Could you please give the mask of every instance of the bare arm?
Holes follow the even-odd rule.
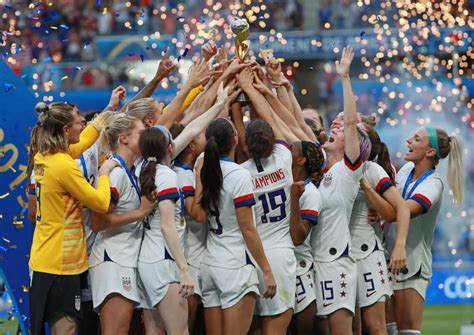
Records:
[[[273,85],[274,85],[278,98],[283,105],[292,113],[294,113],[293,108],[294,108],[287,90],[282,84],[281,79],[282,72],[281,71],[281,63],[275,59],[266,62],[266,66],[267,74],[269,75]]]
[[[295,246],[301,245],[305,240],[309,234],[311,230],[312,226],[310,222],[301,218],[299,201],[301,196],[304,191],[304,181],[300,181],[294,183],[291,188],[291,204],[290,227],[290,235]]]
[[[336,70],[341,78],[343,90],[344,108],[344,148],[345,154],[351,162],[355,162],[359,158],[360,154],[359,138],[356,125],[357,124],[355,99],[353,94],[349,74],[350,66],[354,57],[354,53],[351,47],[347,47],[343,49],[341,60],[336,62]]]
[[[184,298],[186,298],[194,293],[194,285],[183,250],[182,250],[175,222],[174,213],[174,202],[168,199],[159,202],[160,222],[160,226],[162,234],[172,256],[179,268],[180,272],[180,283],[182,286],[180,292]]]

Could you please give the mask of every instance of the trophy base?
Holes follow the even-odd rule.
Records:
[[[242,106],[247,106],[249,104],[249,100],[247,95],[243,92],[241,92],[237,97],[235,100],[235,102],[239,103]]]

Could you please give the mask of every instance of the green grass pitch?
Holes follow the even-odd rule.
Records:
[[[423,317],[423,321],[422,334],[431,335],[459,335],[461,325],[466,324],[470,324],[474,322],[474,304],[468,305],[431,305],[425,306],[425,309]]]

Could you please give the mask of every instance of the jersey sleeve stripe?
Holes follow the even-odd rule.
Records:
[[[169,188],[161,191],[161,192],[158,193],[157,198],[157,202],[158,202],[169,199],[175,200],[179,199],[179,192],[177,188],[175,187],[171,188]]]
[[[383,195],[387,189],[394,185],[393,184],[390,179],[391,178],[385,177],[381,179],[380,180],[375,189],[378,194]]]
[[[426,212],[431,208],[432,204],[430,200],[428,198],[421,194],[417,193],[411,197],[411,200],[413,200],[420,204],[423,207],[424,211],[425,212]]]
[[[300,212],[301,218],[309,221],[313,223],[313,225],[316,225],[319,221],[319,214],[317,211],[306,209],[302,209],[304,210],[300,210]]]
[[[239,208],[247,206],[251,206],[255,204],[255,201],[253,193],[249,193],[251,194],[244,195],[233,199],[234,203],[236,209]]]
[[[184,196],[185,198],[190,196],[194,196],[195,194],[195,190],[193,186],[185,186],[181,188]]]
[[[118,203],[119,199],[120,199],[120,195],[118,191],[115,187],[111,187],[110,190],[111,194],[111,198],[112,202],[117,203]]]
[[[36,184],[32,183],[29,185],[28,194],[33,195],[37,194],[35,192]]]
[[[290,150],[290,146],[289,145],[286,141],[280,140],[276,140],[275,142],[276,144],[280,144],[284,146],[285,147]]]
[[[344,154],[344,161],[346,166],[352,171],[356,171],[363,163],[363,162],[360,156],[353,162],[348,158],[346,154]]]

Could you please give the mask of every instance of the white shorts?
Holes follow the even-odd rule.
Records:
[[[308,307],[312,303],[316,300],[316,291],[314,273],[313,267],[311,266],[306,273],[296,277],[295,307],[294,314],[300,313]]]
[[[267,299],[261,296],[257,300],[254,314],[261,316],[270,316],[277,315],[294,308],[295,304],[296,274],[296,258],[293,249],[287,248],[276,248],[264,251],[272,270],[277,286],[276,295],[271,299]],[[258,269],[257,271],[259,283],[259,291],[264,293],[265,287],[263,272]]]
[[[252,265],[246,265],[237,269],[228,269],[211,266],[201,263],[200,273],[201,283],[202,301],[205,308],[215,307],[230,308],[240,301],[246,294],[253,292],[259,295],[257,269]]]
[[[91,281],[93,304],[94,309],[98,312],[100,311],[100,307],[108,296],[114,293],[119,294],[128,299],[138,304],[140,300],[139,290],[137,284],[137,268],[125,267],[111,261],[106,261],[96,266],[89,268],[89,272]]]
[[[393,292],[390,287],[387,268],[383,251],[377,249],[364,259],[358,260],[356,261],[357,267],[357,292],[356,305],[360,307],[367,307],[379,301],[385,301],[385,299],[391,296]]]
[[[153,263],[148,263],[138,262],[138,273],[139,277],[138,284],[140,292],[140,307],[148,309],[153,309],[165,296],[171,283],[179,283],[180,279],[179,270],[176,264],[173,260],[166,259]]]
[[[354,314],[357,289],[357,266],[355,262],[348,257],[342,257],[330,262],[314,262],[316,292],[317,316],[328,315],[340,309],[345,308]]]
[[[202,296],[201,289],[201,281],[199,271],[201,270],[198,268],[188,264],[189,270],[193,279],[194,285],[194,294],[196,294],[200,296],[201,297]]]
[[[419,277],[413,277],[415,278],[411,278],[404,281],[398,281],[394,280],[394,291],[396,291],[406,289],[414,289],[419,293],[421,297],[425,300],[426,292],[429,285],[429,281],[423,278]]]

